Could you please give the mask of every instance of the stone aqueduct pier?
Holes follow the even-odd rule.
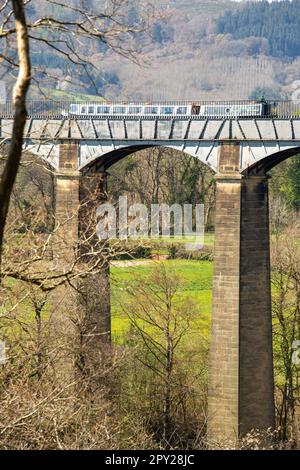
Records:
[[[208,425],[209,442],[232,441],[254,428],[264,429],[275,426],[272,351],[268,203],[268,171],[278,163],[300,151],[300,118],[206,119],[198,116],[186,117],[145,117],[137,118],[116,116],[69,119],[65,116],[44,117],[34,116],[28,119],[25,132],[25,148],[36,153],[52,167],[56,174],[56,213],[58,221],[78,208],[80,181],[83,175],[90,175],[90,181],[103,181],[107,169],[123,157],[142,149],[155,146],[163,146],[179,150],[197,158],[215,172],[216,184],[216,208],[212,330],[210,353]],[[2,117],[0,123],[0,139],[10,139],[12,127],[12,118]],[[77,219],[72,219],[67,231],[76,239],[78,232]]]

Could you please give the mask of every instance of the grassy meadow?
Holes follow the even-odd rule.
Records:
[[[128,295],[126,292],[127,288],[132,284],[137,277],[146,279],[150,275],[151,271],[157,269],[158,265],[163,262],[171,271],[174,270],[180,277],[182,282],[177,294],[179,300],[183,300],[187,298],[197,303],[198,309],[198,314],[196,319],[192,323],[192,330],[203,338],[208,339],[209,335],[211,311],[212,293],[212,277],[213,263],[209,261],[174,260],[158,261],[144,260],[142,264],[127,263],[128,265],[117,266],[113,265],[111,268],[111,296],[112,318],[112,334],[113,340],[119,343],[124,341],[127,332],[129,328],[129,321],[124,309]]]

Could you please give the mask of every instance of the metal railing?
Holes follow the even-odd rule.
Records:
[[[214,110],[214,112],[203,114],[192,113],[193,118],[198,119],[203,119],[207,117],[214,118],[251,118],[300,118],[300,102],[296,101],[268,101],[264,102],[264,110],[261,115],[248,114],[241,110],[248,106],[262,103],[263,102],[252,100],[226,101],[148,101],[140,102],[132,101],[128,102],[120,101],[113,102],[105,101],[102,102],[64,101],[39,100],[41,101],[27,101],[27,111],[28,117],[37,118],[55,118],[60,119],[68,117],[75,119],[103,118],[104,114],[73,114],[70,111],[70,105],[92,106],[98,107],[113,106],[123,106],[129,105],[133,107],[156,106],[170,106],[174,107],[174,111],[171,115],[159,114],[156,117],[169,117],[176,116],[182,118],[191,117],[186,115],[177,114],[176,107],[193,106],[195,110],[198,107],[205,106],[209,109]],[[6,118],[11,119],[14,115],[14,107],[12,102],[0,103],[0,118]],[[115,113],[109,113],[104,117],[130,117],[130,114],[119,115]],[[139,117],[152,117],[145,114],[140,114]],[[229,110],[234,108],[234,111],[226,113],[226,108]],[[218,114],[218,109],[222,110]],[[133,113],[132,117],[137,117]]]
[[[70,102],[59,101],[61,102],[46,100],[42,100],[40,101],[27,101],[26,105],[28,117],[50,117],[48,118],[56,117],[60,118],[69,114],[68,113]],[[0,117],[5,118],[12,118],[14,115],[14,106],[12,102],[8,102],[4,103],[0,103]]]

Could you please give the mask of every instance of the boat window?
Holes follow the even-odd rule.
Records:
[[[187,107],[178,107],[177,110],[177,114],[182,115],[188,114],[187,113]]]
[[[214,116],[217,115],[224,115],[225,112],[226,114],[226,107],[222,106],[218,106],[211,105],[213,106],[205,106],[204,113],[206,115]]]
[[[109,114],[110,110],[111,109],[107,106],[97,106],[97,114]]]
[[[70,113],[76,113],[76,108],[77,108],[76,104],[71,104],[69,109]]]
[[[81,114],[86,114],[86,106],[81,106]]]
[[[141,114],[141,107],[129,107],[129,114]]]
[[[151,114],[156,114],[154,115],[158,114],[158,107],[156,106],[146,106],[148,107],[144,107],[144,114],[148,115]]]
[[[113,114],[125,114],[126,110],[126,108],[121,106],[117,106],[113,108]]]
[[[94,114],[94,106],[89,106],[88,109],[88,114]]]
[[[163,106],[165,107],[161,107],[161,114],[165,115],[169,115],[173,114],[173,110],[174,108],[170,106]]]

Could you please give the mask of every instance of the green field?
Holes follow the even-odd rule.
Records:
[[[189,298],[197,303],[199,310],[198,318],[193,322],[192,329],[196,332],[208,339],[210,324],[212,295],[212,273],[213,263],[207,261],[169,260],[164,262],[170,269],[175,271],[182,279],[182,284],[178,293],[179,299]],[[145,281],[153,269],[157,269],[158,262],[152,261],[147,261],[141,265],[123,267],[115,266],[111,266],[111,289],[112,293],[111,297],[112,307],[112,333],[113,339],[117,342],[122,342],[129,328],[129,321],[125,313],[123,308],[127,298],[126,290],[134,281],[138,277],[145,278]]]
[[[186,244],[190,244],[201,243],[203,238],[199,237],[199,239],[196,235],[186,236],[188,235],[184,235],[182,236],[177,236],[165,237],[165,238],[162,236],[157,238],[145,239],[145,241],[149,240],[152,244],[167,244],[169,245],[173,243]],[[212,232],[206,232],[204,235],[204,245],[209,246],[213,246],[214,237],[214,233]],[[139,238],[139,240],[144,240],[141,238]]]
[[[99,96],[84,94],[85,93],[71,92],[64,91],[62,90],[50,89],[43,87],[39,88],[33,85],[30,89],[30,100],[41,100],[41,92],[46,100],[62,101],[85,102],[101,102],[105,101],[103,97]]]

